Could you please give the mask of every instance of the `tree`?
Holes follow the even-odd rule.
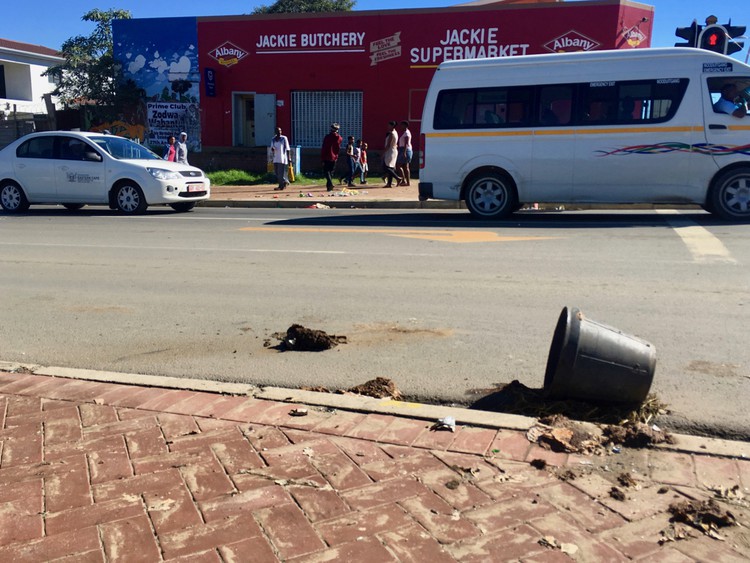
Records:
[[[278,0],[269,6],[259,6],[252,13],[259,14],[296,13],[325,12],[334,12],[351,11],[357,0]]]
[[[65,61],[59,65],[51,67],[43,74],[53,76],[57,85],[54,94],[65,104],[79,105],[84,103],[108,106],[113,106],[117,100],[117,70],[113,54],[112,20],[117,19],[131,19],[131,13],[127,10],[112,9],[105,11],[93,9],[82,16],[82,21],[97,23],[93,33],[88,36],[77,36],[67,39],[61,47],[61,53]]]

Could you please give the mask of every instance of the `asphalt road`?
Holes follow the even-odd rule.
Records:
[[[657,367],[652,389],[675,413],[666,422],[676,429],[750,439],[750,347],[748,341],[750,290],[750,225],[720,223],[703,212],[610,212],[521,213],[499,223],[473,222],[465,211],[221,209],[199,208],[185,215],[154,209],[141,217],[123,217],[101,208],[86,208],[77,214],[53,207],[36,208],[24,216],[0,216],[0,360],[288,386],[350,387],[377,376],[390,377],[406,395],[423,400],[469,404],[515,378],[531,388],[541,388],[554,327],[563,306],[578,307],[590,318],[647,340],[657,348]],[[294,323],[348,337],[348,343],[321,353],[279,351],[274,336]]]

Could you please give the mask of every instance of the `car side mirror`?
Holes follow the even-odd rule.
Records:
[[[84,161],[98,162],[102,162],[102,157],[98,152],[94,151],[86,151],[84,154]]]

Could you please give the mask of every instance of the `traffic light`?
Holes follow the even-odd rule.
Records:
[[[722,54],[725,54],[726,50],[726,38],[727,32],[723,26],[715,24],[716,25],[710,25],[703,29],[700,35],[700,40],[699,48]]]
[[[674,47],[697,47],[698,39],[701,29],[701,25],[700,27],[694,19],[690,27],[677,28],[675,32],[676,36],[686,40],[686,43],[675,43]]]
[[[726,54],[729,55],[742,50],[744,47],[744,43],[735,39],[744,35],[746,30],[746,26],[731,26],[731,19],[728,24],[724,26],[727,34],[726,49]]]

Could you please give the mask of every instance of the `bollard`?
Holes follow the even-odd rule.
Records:
[[[643,340],[587,318],[579,309],[564,307],[558,320],[549,352],[544,382],[544,394],[551,399],[574,399],[618,403],[642,403],[648,395],[655,371],[656,355],[654,346]]]

